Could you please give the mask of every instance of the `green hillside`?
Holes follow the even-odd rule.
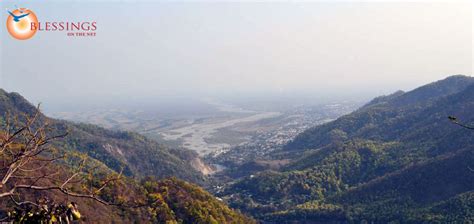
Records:
[[[285,158],[293,159],[291,163],[276,171],[266,171],[244,178],[229,186],[223,191],[222,196],[229,199],[232,205],[265,220],[276,222],[303,221],[315,223],[355,221],[359,222],[363,220],[383,223],[391,221],[408,222],[455,220],[461,222],[474,219],[472,214],[474,210],[466,200],[474,189],[474,173],[468,167],[474,167],[474,131],[465,129],[450,122],[448,116],[453,115],[468,123],[474,121],[474,79],[466,76],[454,76],[407,92],[398,92],[388,96],[377,98],[355,112],[328,123],[309,129],[298,136],[281,151],[274,154],[280,159]],[[456,206],[463,208],[457,210]]]
[[[108,205],[86,197],[76,197],[64,194],[58,189],[45,190],[37,189],[17,189],[11,197],[0,197],[0,220],[9,214],[17,214],[19,218],[14,220],[24,223],[39,223],[35,217],[72,202],[76,203],[81,214],[81,221],[87,223],[255,223],[254,220],[232,209],[199,186],[177,179],[179,178],[196,183],[205,183],[205,178],[197,171],[189,165],[189,161],[197,158],[197,154],[185,149],[169,149],[136,133],[107,130],[94,125],[80,124],[51,119],[40,114],[38,118],[39,123],[30,127],[39,126],[46,123],[50,124],[47,130],[51,136],[67,132],[67,136],[52,142],[52,146],[68,158],[46,166],[40,164],[51,159],[48,154],[35,155],[26,160],[35,168],[23,167],[18,176],[14,175],[10,181],[0,185],[0,193],[4,193],[20,184],[25,183],[41,187],[57,186],[78,170],[70,161],[82,156],[89,161],[86,170],[90,169],[92,173],[81,173],[64,188],[66,192],[85,192],[89,189],[97,189],[95,196],[108,203]],[[6,124],[17,118],[13,125],[21,126],[26,123],[26,115],[34,115],[37,109],[17,93],[10,93],[0,90],[0,125],[0,145],[5,146],[7,129]],[[11,155],[16,158],[27,150],[20,138],[0,151],[0,177],[5,177],[10,161]],[[126,177],[104,184],[123,167]],[[51,221],[51,215],[40,216]],[[2,150],[8,150],[8,155]]]
[[[55,143],[59,148],[68,151],[78,151],[102,162],[110,168],[118,172],[123,166],[125,175],[139,177],[150,175],[158,177],[169,177],[174,176],[179,178],[197,183],[204,183],[205,179],[200,172],[196,170],[190,165],[189,161],[199,156],[193,151],[182,149],[170,149],[141,135],[132,132],[114,131],[105,129],[95,125],[87,124],[78,124],[66,121],[52,119],[41,115],[42,119],[49,122],[53,132],[58,134],[67,132],[68,136]],[[20,116],[24,114],[32,115],[37,109],[20,95],[16,93],[10,93],[0,90],[0,115],[4,116],[8,114]]]

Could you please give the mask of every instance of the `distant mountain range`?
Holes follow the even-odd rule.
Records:
[[[453,116],[466,123],[474,122],[474,78],[457,75],[418,88],[408,92],[399,91],[387,96],[378,97],[356,111],[331,122],[311,128],[299,135],[273,156],[275,160],[290,159],[290,163],[277,170],[266,170],[244,178],[226,187],[220,195],[230,201],[231,205],[270,223],[294,222],[313,223],[330,223],[353,222],[386,223],[392,221],[402,223],[437,222],[441,223],[452,222],[462,223],[474,220],[474,130],[468,130],[450,122],[447,116]]]

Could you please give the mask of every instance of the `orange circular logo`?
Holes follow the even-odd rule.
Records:
[[[11,36],[15,38],[20,40],[24,40],[29,39],[34,36],[37,31],[36,26],[37,28],[38,21],[37,17],[31,10],[24,8],[19,8],[12,11],[8,11],[9,15],[7,19],[6,26],[7,24],[7,29]],[[36,25],[32,26],[32,24],[33,23]]]

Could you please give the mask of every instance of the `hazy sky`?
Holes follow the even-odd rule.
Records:
[[[220,2],[98,1],[1,1],[2,8],[14,8],[14,4],[32,9],[41,21],[73,21],[96,20],[98,25],[97,38],[68,37],[62,32],[39,32],[31,40],[19,41],[12,39],[6,31],[4,25],[0,26],[1,38],[0,88],[20,93],[34,102],[42,102],[47,105],[59,105],[73,101],[126,100],[173,96],[247,95],[256,94],[339,94],[344,96],[385,94],[398,89],[407,89],[454,74],[472,75],[472,17],[473,1],[374,2],[340,1],[294,2]],[[1,21],[6,21],[7,13],[1,12]]]

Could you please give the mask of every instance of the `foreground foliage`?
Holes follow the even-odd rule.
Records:
[[[186,161],[195,157],[186,150],[181,151],[168,149],[138,134],[105,130],[93,125],[82,125],[49,119],[16,93],[6,93],[0,89],[0,111],[6,116],[0,116],[0,124],[3,128],[0,132],[0,220],[21,223],[69,223],[76,220],[87,223],[254,223],[255,221],[229,208],[222,202],[201,188],[171,176],[177,176],[198,182],[204,181],[201,175],[190,166]],[[137,181],[147,175],[154,175],[157,179],[147,178],[143,181]],[[15,116],[15,124],[11,125],[8,114]],[[129,176],[121,175],[122,171]]]

